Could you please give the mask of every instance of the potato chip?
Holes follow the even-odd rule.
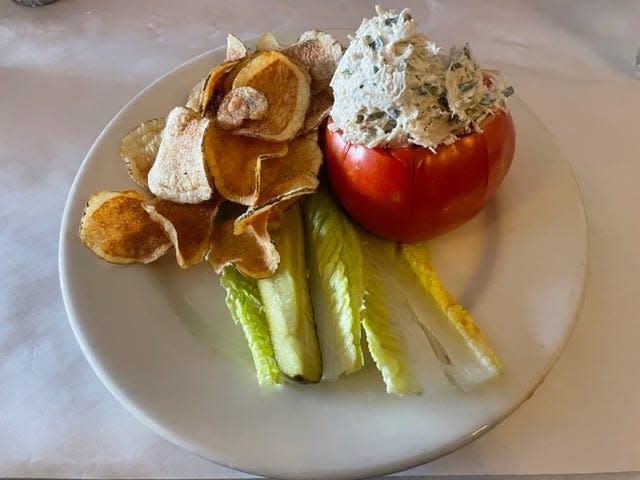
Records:
[[[284,212],[299,200],[302,195],[312,193],[313,191],[304,192],[298,191],[287,196],[271,199],[273,200],[255,207],[248,207],[245,212],[239,215],[234,222],[234,234],[239,235],[245,233],[246,229],[264,215],[269,213],[269,230],[276,230],[280,227]]]
[[[226,60],[212,67],[208,75],[190,89],[185,107],[175,107],[166,118],[146,121],[123,137],[121,155],[133,180],[139,185],[150,190],[157,198],[149,199],[136,192],[98,192],[89,199],[80,227],[81,240],[98,256],[114,263],[151,262],[174,245],[178,264],[185,269],[206,259],[218,270],[230,264],[254,278],[271,275],[278,266],[279,256],[270,236],[271,231],[278,228],[283,213],[303,195],[316,191],[322,158],[317,142],[317,130],[327,115],[333,100],[328,83],[343,48],[328,34],[314,30],[304,33],[295,44],[283,49],[273,34],[268,32],[260,37],[253,52],[236,36],[228,34]],[[242,209],[229,216],[218,210],[221,202]],[[216,224],[216,214],[228,219]]]
[[[175,248],[177,263],[182,268],[188,268],[202,261],[209,249],[210,241],[213,228],[213,221],[220,203],[218,199],[214,199],[196,204],[181,204],[157,198],[144,203],[143,207],[148,213],[151,218],[162,226]]]
[[[147,181],[147,176],[149,171],[155,160],[161,140],[161,133],[165,124],[165,118],[158,118],[152,120],[146,121],[130,131],[123,139],[121,143],[120,156],[124,160],[129,174],[136,184],[144,188],[148,188]]]
[[[190,91],[186,102],[185,107],[189,108],[201,114],[200,107],[201,99],[202,95],[208,76],[201,79],[197,84],[192,87]]]
[[[270,142],[254,138],[238,136],[230,132],[218,129],[211,125],[205,140],[205,158],[217,191],[225,198],[231,201],[245,205],[253,205],[258,195],[261,165],[263,160],[267,158],[282,156],[287,153],[287,144],[282,142]]]
[[[214,66],[207,77],[200,98],[200,105],[197,111],[204,116],[215,117],[215,113],[220,102],[226,91],[224,87],[225,78],[234,68],[239,62],[239,60],[230,60]]]
[[[262,93],[250,86],[241,86],[233,89],[224,96],[218,109],[216,115],[216,127],[223,129],[230,130],[234,129],[240,126],[245,119],[256,120],[263,118],[266,113],[268,106],[266,98]]]
[[[334,99],[332,89],[329,87],[311,96],[310,106],[307,111],[303,127],[300,134],[304,134],[316,131],[327,117],[332,107]]]
[[[255,47],[256,51],[279,50],[281,47],[273,33],[269,32],[265,32],[258,39]]]
[[[236,133],[271,141],[286,141],[292,139],[302,128],[310,100],[309,76],[305,71],[286,56],[276,51],[266,51],[260,53],[249,61],[238,73],[233,82],[233,88],[244,86],[250,86],[263,93],[267,100],[268,108],[265,116],[259,120],[246,120]]]
[[[302,34],[297,42],[281,50],[283,54],[304,66],[310,75],[311,79],[311,93],[317,93],[327,88],[334,73],[338,63],[342,56],[343,50],[342,46],[334,37],[329,34],[315,30],[311,30]]]
[[[317,189],[319,182],[317,177],[323,160],[322,152],[317,141],[317,133],[313,132],[296,138],[289,143],[287,154],[281,157],[268,159],[262,163],[260,172],[259,191],[255,203],[243,214],[238,217],[235,224],[235,233],[241,233],[254,218],[270,210],[285,200],[294,200],[303,195],[312,193]]]
[[[101,191],[90,195],[84,210],[80,225],[79,232],[80,239],[95,255],[109,262],[118,264],[137,263],[149,263],[159,258],[171,248],[171,242],[161,225],[152,220],[142,206],[146,199],[143,195],[135,191],[114,192],[110,191]]]
[[[226,93],[233,89],[233,82],[240,71],[261,52],[253,52],[248,54],[244,57],[237,61],[236,65],[226,74],[220,86],[220,90],[222,93]]]
[[[176,107],[169,113],[162,136],[156,159],[148,174],[148,183],[150,191],[161,198],[181,203],[197,203],[210,199],[213,193],[203,152],[205,134],[211,120],[201,117],[197,112],[185,107]]]
[[[253,223],[247,227],[241,235],[234,235],[234,223],[233,219],[214,225],[210,248],[206,259],[216,273],[220,273],[225,266],[232,265],[245,275],[254,278],[264,278],[273,274],[277,269],[280,259],[279,254],[271,240],[267,226],[269,219],[268,213],[254,219]]]
[[[248,52],[246,45],[237,37],[231,34],[227,34],[227,45],[225,61],[229,61],[238,60],[246,56]]]
[[[313,132],[302,136],[297,137],[288,144],[288,151],[284,156],[277,158],[272,158],[262,164],[260,175],[259,193],[254,206],[264,205],[273,199],[284,197],[299,191],[315,191],[318,186],[318,174],[323,161],[323,156],[317,140],[317,133]]]

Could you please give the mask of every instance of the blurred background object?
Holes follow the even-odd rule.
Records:
[[[34,7],[42,6],[53,3],[57,0],[14,0],[15,3],[25,6]]]

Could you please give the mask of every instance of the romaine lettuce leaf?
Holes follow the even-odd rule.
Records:
[[[281,384],[282,376],[275,359],[270,333],[260,294],[256,280],[245,276],[232,266],[224,267],[220,277],[221,284],[226,291],[226,304],[235,323],[241,325],[252,355],[259,384],[263,386]]]
[[[442,363],[446,373],[464,390],[471,390],[477,386],[501,375],[503,369],[499,359],[486,342],[480,330],[474,322],[471,316],[461,305],[457,304],[453,296],[446,290],[431,263],[426,243],[401,245],[401,258],[405,259],[413,274],[408,274],[410,279],[403,286],[417,314],[418,319]],[[416,290],[416,282],[423,287]],[[398,262],[401,268],[403,262]],[[429,294],[424,296],[425,290]]]
[[[419,384],[413,372],[405,355],[403,341],[397,332],[389,309],[384,299],[383,290],[380,278],[373,267],[366,269],[366,283],[367,287],[363,299],[361,314],[362,327],[365,332],[369,351],[378,369],[381,373],[388,393],[401,395],[422,393],[422,388]]]
[[[323,188],[315,193],[307,196],[302,203],[305,222],[308,267],[310,271],[309,279],[314,312],[322,354],[325,380],[335,380],[341,376],[359,370],[363,365],[360,319],[359,309],[364,291],[363,269],[363,260],[360,241],[354,227],[342,212],[329,192]]]
[[[350,222],[329,192],[322,189],[301,201],[305,226],[306,259],[313,310],[322,358],[324,380],[333,380],[362,368],[364,362],[361,344],[361,330],[365,332],[369,352],[383,378],[387,392],[402,395],[426,392],[430,395],[457,385],[466,392],[502,374],[502,365],[487,343],[470,315],[445,288],[431,264],[426,243],[398,245],[364,233]],[[275,359],[273,345],[258,283],[229,266],[221,275],[221,282],[227,291],[227,304],[235,321],[242,326],[254,359],[257,375],[261,385],[280,383],[283,376]]]
[[[398,261],[395,244],[364,233],[360,232],[365,260],[365,282],[366,288],[361,313],[362,322],[366,335],[370,354],[381,373],[388,392],[400,395],[424,393],[430,395],[453,388],[452,387],[432,349],[425,333],[417,321],[413,306],[409,302],[394,277],[397,273],[404,274],[412,272],[396,271],[395,265]]]

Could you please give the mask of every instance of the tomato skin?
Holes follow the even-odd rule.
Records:
[[[345,142],[339,131],[333,132],[326,127],[324,133],[324,151],[329,180],[336,197],[355,222],[367,230],[386,239],[401,242],[412,242],[429,239],[454,229],[465,223],[478,213],[499,187],[510,167],[515,148],[515,130],[512,118],[508,111],[500,111],[486,119],[481,126],[484,131],[464,136],[452,144],[439,146],[435,153],[423,147],[413,146],[398,148],[370,148]]]

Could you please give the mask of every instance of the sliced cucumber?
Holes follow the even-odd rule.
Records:
[[[296,204],[284,213],[282,225],[272,237],[280,254],[280,264],[275,274],[267,278],[258,280],[258,288],[260,292],[271,334],[271,339],[276,360],[283,374],[296,381],[315,383],[322,379],[322,361],[306,274],[304,226],[299,206]]]

